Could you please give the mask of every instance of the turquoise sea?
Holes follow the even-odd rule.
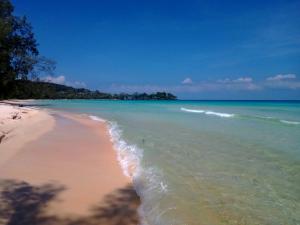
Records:
[[[300,102],[292,101],[118,101],[96,100],[49,100],[36,102],[44,107],[89,115],[91,119],[105,119],[118,153],[120,163],[125,173],[129,174],[129,169],[135,168],[133,174],[134,185],[142,200],[140,211],[144,224],[155,225],[294,225],[300,225]]]

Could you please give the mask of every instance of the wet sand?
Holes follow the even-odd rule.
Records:
[[[82,116],[64,115],[56,112],[52,116],[55,121],[54,128],[37,139],[26,144],[15,154],[6,161],[0,165],[0,189],[1,193],[0,206],[0,224],[29,224],[64,224],[68,225],[99,224],[139,224],[137,211],[140,203],[139,198],[133,188],[130,179],[124,175],[118,163],[116,153],[110,140],[105,122],[96,122]]]

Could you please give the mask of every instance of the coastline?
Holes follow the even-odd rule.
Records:
[[[0,212],[0,221],[9,222],[14,225],[14,218],[22,221],[26,224],[33,224],[37,219],[39,224],[117,224],[139,224],[138,209],[141,201],[133,188],[130,178],[125,176],[117,159],[117,154],[110,139],[107,127],[104,121],[95,121],[85,116],[60,113],[50,113],[44,110],[7,105],[2,103],[0,109],[4,112],[11,114],[11,110],[20,111],[15,119],[1,118],[1,132],[8,130],[12,125],[8,126],[7,124],[13,123],[13,130],[3,138],[0,144],[0,184],[1,198],[0,209],[4,208],[8,211],[3,216]],[[24,199],[16,205],[16,197]],[[33,201],[36,207],[27,207]],[[20,113],[21,118],[14,122]]]

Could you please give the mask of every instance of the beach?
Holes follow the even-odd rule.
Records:
[[[125,156],[118,158],[125,172],[131,172],[131,165],[134,165],[133,181],[134,187],[141,198],[141,203],[139,210],[142,220],[142,224],[161,225],[179,225],[186,224],[190,225],[261,224],[299,224],[299,181],[300,111],[299,102],[279,101],[262,102],[258,101],[130,101],[105,100],[43,100],[33,102],[41,108],[55,111],[88,115],[100,124],[103,118],[107,121],[110,135],[113,139],[118,156]]]
[[[257,101],[142,101],[87,100],[37,100],[22,102],[9,102],[15,105],[1,104],[0,185],[0,224],[7,225],[53,225],[139,224],[148,225],[190,225],[275,224],[299,224],[299,181],[300,111],[299,102],[279,101],[262,102]]]
[[[86,116],[55,112],[1,103],[0,108],[0,127],[1,131],[0,156],[0,189],[1,193],[0,208],[0,224],[105,224],[138,224],[139,220],[137,211],[140,203],[139,198],[133,188],[131,178],[125,176],[117,159],[117,154],[111,141],[105,121],[95,121]]]

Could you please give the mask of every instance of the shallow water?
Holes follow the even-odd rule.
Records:
[[[300,102],[212,101],[121,101],[87,100],[59,100],[55,101],[36,101],[46,107],[86,114],[110,121],[110,131],[113,136],[124,169],[137,164],[134,175],[135,186],[142,199],[141,215],[144,219],[144,223],[153,225],[200,224],[206,225],[237,224],[261,225],[263,224],[278,225],[286,224],[295,225],[300,223]]]

